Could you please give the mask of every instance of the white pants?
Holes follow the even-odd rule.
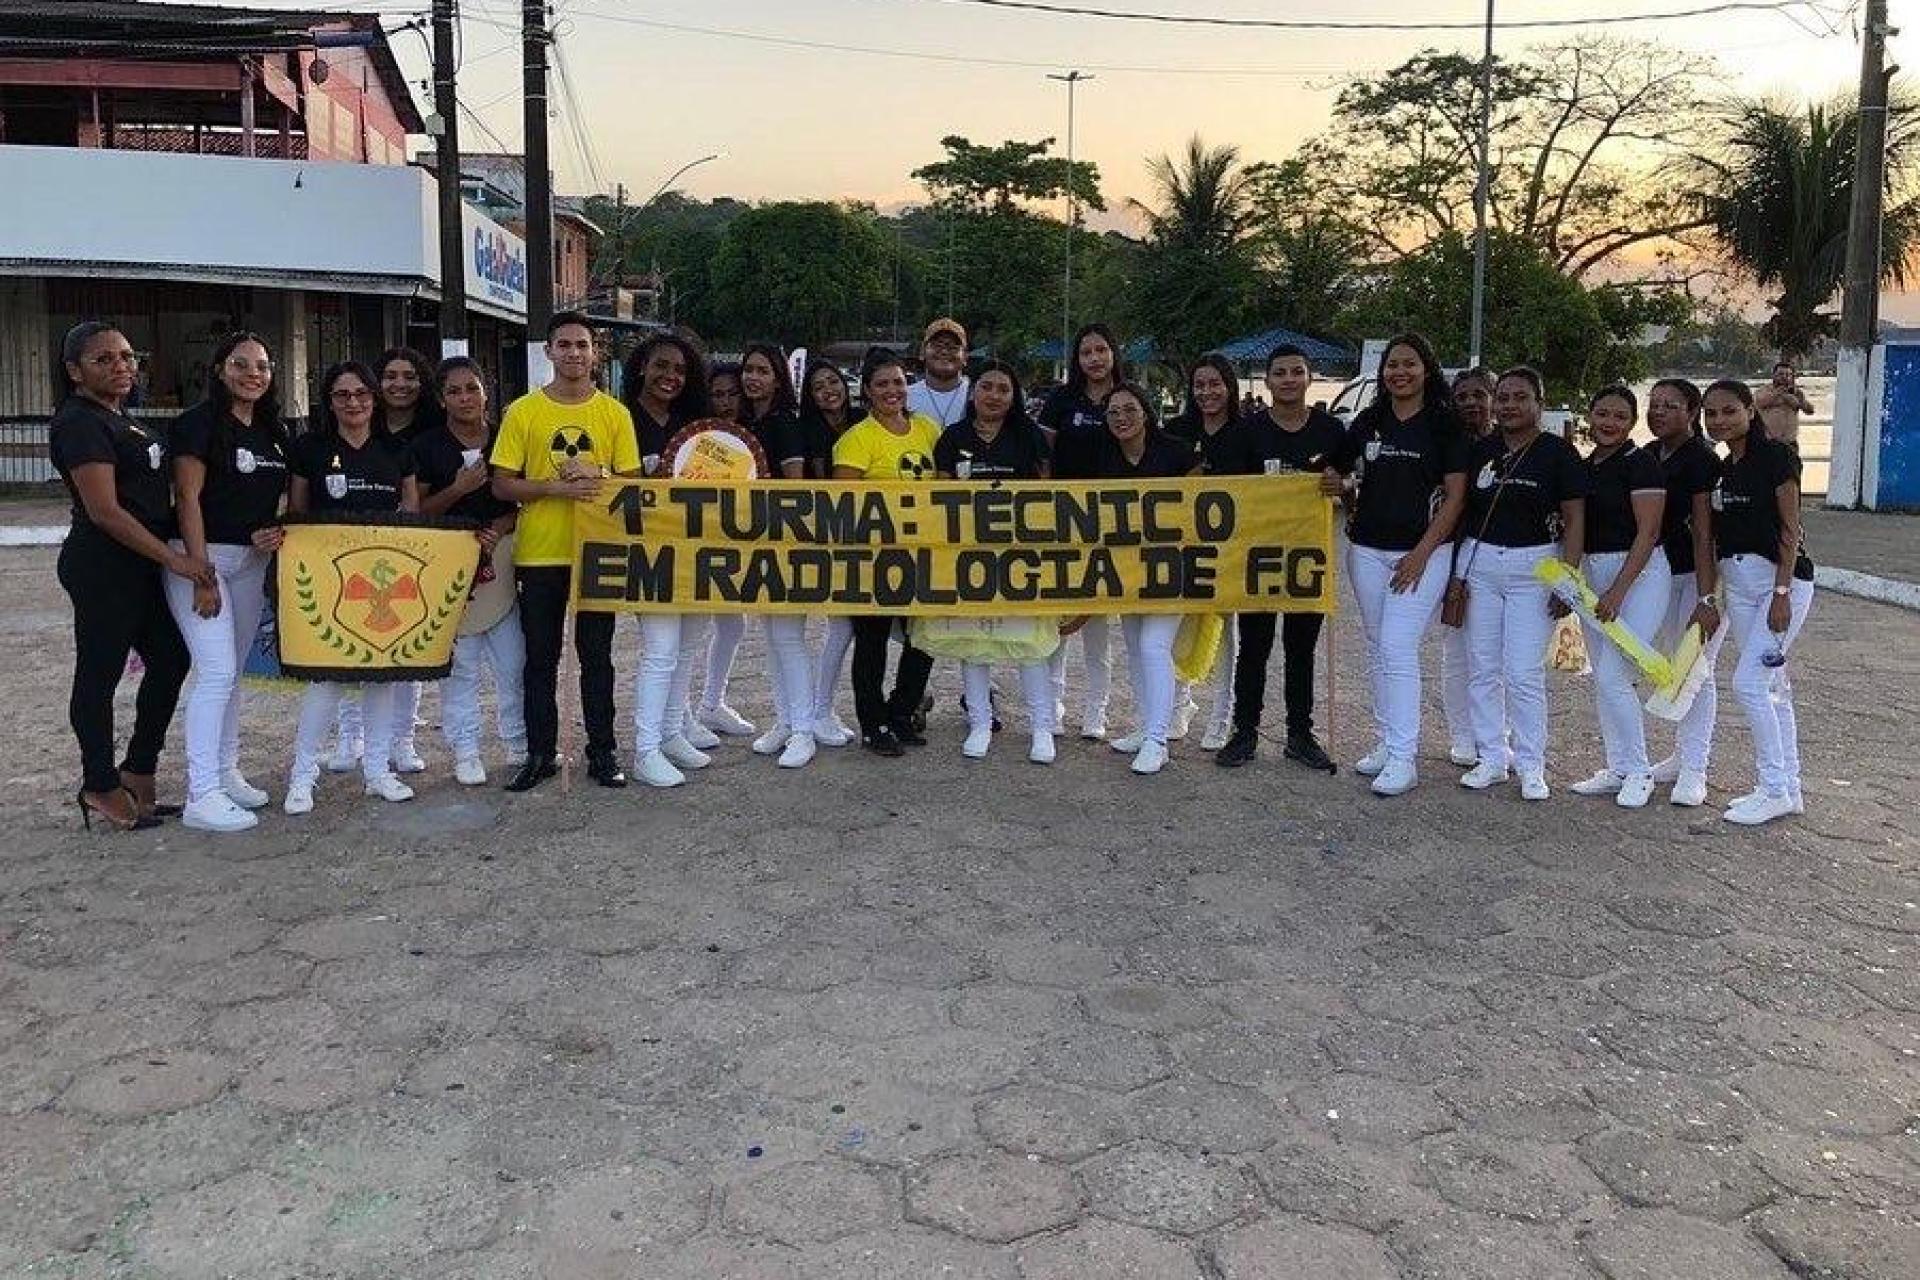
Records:
[[[238,768],[239,722],[243,699],[239,678],[252,647],[265,603],[264,585],[269,556],[247,545],[209,544],[206,553],[218,577],[221,609],[214,618],[201,618],[193,609],[194,586],[190,580],[171,573],[163,575],[166,599],[191,656],[193,681],[185,699],[184,733],[187,762],[187,798],[193,802],[220,790],[222,773]]]
[[[853,637],[852,619],[842,616],[827,617],[822,645],[815,668],[813,720],[824,720],[833,714],[835,693]]]
[[[395,719],[393,743],[396,748],[411,747],[414,741],[415,727],[424,684],[417,681],[395,683]],[[359,685],[347,685],[342,687],[336,719],[336,739],[343,744],[362,744],[365,736]]]
[[[1544,772],[1547,729],[1545,674],[1546,650],[1555,623],[1548,606],[1551,592],[1534,574],[1535,565],[1558,554],[1554,544],[1515,548],[1483,543],[1478,550],[1470,539],[1460,549],[1463,563],[1470,557],[1467,628],[1471,647],[1470,697],[1479,761],[1497,768],[1516,767],[1523,773]]]
[[[1449,572],[1448,557],[1437,552],[1429,558],[1421,580],[1409,591],[1397,594],[1390,588],[1394,567],[1407,553],[1352,544],[1348,556],[1349,573],[1369,651],[1369,666],[1377,740],[1391,760],[1412,762],[1417,748],[1421,717],[1420,649],[1422,638],[1437,616]]]
[[[495,689],[495,730],[510,759],[524,758],[527,753],[523,684],[525,661],[524,637],[517,606],[485,632],[457,637],[450,671],[441,688],[442,733],[456,760],[480,758],[483,721],[479,697],[483,670],[491,669]]]
[[[1018,666],[1020,681],[1033,733],[1059,733],[1059,726],[1053,723],[1054,701],[1049,662],[1043,660]],[[967,662],[962,664],[963,687],[970,731],[991,730],[993,718],[991,664]]]
[[[1441,701],[1451,747],[1471,752],[1475,748],[1469,691],[1471,645],[1463,624],[1459,627],[1443,626],[1438,628],[1441,644]]]
[[[1723,610],[1721,626],[1705,642],[1700,660],[1706,667],[1706,676],[1687,712],[1675,728],[1677,762],[1683,771],[1705,774],[1708,769],[1717,713],[1717,659],[1728,633],[1731,615]],[[1661,631],[1661,648],[1670,651],[1678,641],[1699,603],[1698,581],[1695,572],[1671,575],[1667,612]]]
[[[1742,555],[1720,560],[1720,579],[1727,609],[1727,622],[1739,655],[1733,677],[1734,692],[1748,718],[1755,747],[1757,786],[1772,795],[1786,795],[1801,782],[1796,720],[1789,674],[1793,659],[1780,668],[1766,668],[1761,657],[1777,644],[1789,652],[1808,615],[1814,594],[1814,584],[1795,579],[1790,586],[1790,620],[1786,631],[1777,641],[1767,624],[1775,578],[1775,564],[1759,555]]]
[[[1229,615],[1225,620],[1225,625],[1216,662],[1205,683],[1211,697],[1206,724],[1206,733],[1216,735],[1225,735],[1233,724],[1234,683],[1239,643],[1237,619]]]
[[[659,750],[670,735],[667,723],[673,685],[682,659],[682,616],[667,614],[643,614],[638,616],[642,642],[635,678],[635,759],[639,760]]]
[[[1596,709],[1608,769],[1622,776],[1650,772],[1643,710],[1636,682],[1641,676],[1640,670],[1598,627],[1587,624],[1586,639],[1593,669]],[[1657,547],[1622,601],[1618,619],[1629,631],[1651,645],[1658,634],[1670,602],[1670,572],[1663,552]],[[1598,595],[1606,593],[1626,563],[1629,552],[1607,552],[1588,555],[1584,563],[1587,580]]]
[[[343,691],[359,689],[364,737],[362,764],[363,775],[369,783],[392,773],[391,756],[395,736],[399,685],[395,683],[370,683],[355,685],[318,682],[305,686],[297,725],[291,778],[292,784],[311,786],[318,777],[320,757],[328,731],[334,727]]]
[[[683,735],[690,717],[691,688],[695,669],[706,665],[714,616],[703,614],[682,615],[679,654],[672,679],[662,731],[665,739]]]
[[[1147,740],[1165,744],[1174,708],[1176,679],[1174,674],[1172,652],[1182,619],[1179,615],[1125,615],[1121,620],[1128,656],[1130,673],[1140,720],[1139,730]]]
[[[770,674],[775,697],[776,723],[785,725],[793,732],[811,731],[816,703],[814,687],[814,660],[807,646],[804,615],[769,615],[764,618],[767,639]]]
[[[1082,719],[1083,726],[1105,721],[1111,690],[1110,618],[1098,614],[1089,619],[1078,633],[1081,642],[1087,687]],[[1063,641],[1050,659],[1050,674],[1053,696],[1056,703],[1065,704],[1067,642]]]
[[[710,711],[725,702],[728,683],[736,654],[745,634],[746,618],[740,614],[719,614],[712,617],[712,642],[707,657],[705,680],[700,706],[703,711]]]

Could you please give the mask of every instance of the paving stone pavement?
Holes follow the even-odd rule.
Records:
[[[942,670],[932,745],[897,763],[829,751],[807,771],[780,771],[736,748],[675,793],[459,790],[436,740],[419,800],[377,808],[333,782],[308,820],[271,814],[251,836],[84,835],[64,798],[75,766],[64,722],[68,618],[45,552],[0,554],[10,744],[0,882],[0,1276],[734,1280],[1353,1280],[1830,1278],[1908,1280],[1920,1275],[1920,863],[1915,851],[1920,618],[1823,593],[1796,656],[1810,813],[1757,832],[1736,832],[1709,810],[1626,812],[1564,791],[1597,762],[1588,690],[1556,680],[1552,802],[1462,792],[1437,754],[1412,797],[1378,802],[1354,779],[1292,772],[1272,748],[1248,770],[1218,771],[1188,742],[1160,778],[1135,780],[1106,748],[1073,742],[1044,770],[1008,740],[981,764],[961,760],[952,673]],[[292,696],[256,694],[245,733],[249,772],[280,791]],[[1354,634],[1343,618],[1335,754],[1364,748]],[[1750,785],[1746,736],[1727,697],[1715,795]],[[766,710],[756,645],[742,657],[742,704]]]

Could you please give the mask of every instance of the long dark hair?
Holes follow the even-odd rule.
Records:
[[[426,433],[444,424],[444,415],[436,397],[427,393],[434,385],[434,364],[417,349],[401,346],[387,349],[378,356],[373,364],[376,413],[375,424],[382,433],[388,430],[387,407],[381,394],[380,382],[390,365],[403,360],[412,365],[421,386],[421,394],[415,405],[413,421],[408,430],[410,437]]]
[[[1041,430],[1028,413],[1024,389],[1017,370],[1009,362],[996,358],[990,358],[982,363],[973,373],[969,397],[961,419],[955,424],[955,428],[971,428],[975,415],[971,390],[977,390],[981,379],[988,374],[1001,374],[1010,380],[1013,390],[1012,402],[1002,426],[1003,432],[1010,428],[1038,435]]]
[[[210,439],[210,456],[217,463],[231,456],[233,448],[231,392],[219,374],[239,345],[249,342],[258,344],[271,361],[271,352],[264,338],[254,331],[237,331],[224,338],[216,347],[212,355],[207,400],[212,416]],[[270,374],[267,390],[254,405],[252,426],[267,431],[283,449],[288,445],[290,437],[283,420],[277,385]]]
[[[1176,419],[1168,424],[1168,428],[1198,439],[1204,432],[1204,416],[1193,394],[1194,375],[1202,368],[1211,368],[1221,377],[1228,390],[1227,421],[1232,424],[1238,408],[1238,375],[1230,360],[1219,352],[1212,352],[1201,356],[1186,374],[1184,405]]]
[[[1704,439],[1704,430],[1702,422],[1702,409],[1704,394],[1698,385],[1688,379],[1680,377],[1668,377],[1655,381],[1649,391],[1664,387],[1676,391],[1688,406],[1690,432],[1696,439]]]
[[[812,358],[807,363],[798,392],[799,398],[799,418],[804,425],[826,431],[828,427],[822,411],[815,402],[812,391],[813,382],[820,372],[828,372],[839,381],[847,400],[843,408],[849,426],[857,420],[851,401],[851,395],[845,393],[846,375],[843,369],[832,361],[822,358]]]
[[[737,363],[724,362],[712,365],[707,373],[707,390],[710,412],[713,398],[712,389],[714,384],[722,378],[730,379],[736,387],[736,396],[739,401],[739,412],[744,412],[745,406],[744,388],[741,382],[741,366]]]
[[[1112,351],[1113,363],[1111,376],[1115,390],[1127,380],[1128,373],[1120,344],[1110,327],[1102,322],[1094,322],[1082,326],[1073,336],[1065,356],[1066,376],[1065,387],[1070,396],[1085,397],[1087,378],[1080,366],[1078,355],[1082,343],[1087,336],[1100,336]]]
[[[1143,387],[1131,380],[1122,380],[1117,382],[1100,404],[1104,413],[1113,396],[1124,393],[1130,395],[1140,404],[1143,412],[1143,431],[1149,443],[1160,432],[1161,424],[1152,399]],[[1110,428],[1107,434],[1111,436]]]
[[[669,405],[669,418],[676,422],[687,422],[706,417],[710,411],[706,356],[688,339],[678,334],[662,332],[651,335],[630,354],[624,366],[622,381],[623,398],[630,411],[637,417],[641,412],[641,398],[644,390],[646,365],[656,350],[670,346],[679,351],[686,366],[682,389]]]
[[[371,425],[376,435],[383,428],[379,413],[378,381],[370,368],[363,362],[356,360],[345,360],[330,366],[323,374],[319,384],[320,410],[316,429],[323,434],[337,436],[339,432],[339,423],[333,407],[332,392],[336,383],[347,375],[357,376],[374,395],[375,416]]]
[[[61,400],[69,399],[78,392],[79,386],[67,371],[68,365],[79,364],[91,340],[103,334],[124,332],[116,323],[94,320],[79,323],[70,328],[63,337],[56,366],[56,381],[63,389]]]
[[[1753,390],[1745,381],[1733,378],[1722,378],[1710,383],[1701,393],[1702,403],[1706,395],[1722,392],[1732,395],[1749,411],[1749,432],[1762,427]]]
[[[1356,417],[1356,425],[1377,426],[1391,410],[1392,398],[1385,384],[1385,366],[1395,347],[1409,347],[1421,360],[1424,372],[1423,387],[1423,404],[1440,428],[1458,431],[1460,426],[1445,373],[1429,340],[1418,332],[1408,331],[1392,337],[1383,349],[1380,368],[1377,374],[1373,400]]]
[[[777,344],[766,342],[752,342],[744,347],[741,359],[742,369],[748,358],[758,354],[768,360],[775,373],[775,390],[768,411],[769,415],[785,412],[790,413],[796,412],[799,404],[785,354]],[[752,414],[752,404],[745,394],[742,382],[742,415]]]

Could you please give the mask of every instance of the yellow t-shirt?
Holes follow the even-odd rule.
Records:
[[[910,414],[908,432],[897,435],[870,416],[848,428],[836,441],[833,451],[834,467],[859,467],[865,480],[932,480],[935,473],[933,455],[941,431],[933,420],[921,414]]]
[[[541,390],[519,397],[507,409],[490,458],[492,466],[536,482],[558,479],[561,465],[571,456],[595,464],[607,473],[638,472],[641,467],[634,424],[627,408],[614,398],[598,390],[589,400],[578,404],[561,404]],[[572,564],[574,499],[548,496],[522,505],[515,536],[515,564],[521,566],[567,566]]]

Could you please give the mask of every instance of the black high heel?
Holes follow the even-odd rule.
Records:
[[[87,799],[87,793],[83,787],[76,793],[76,803],[82,814],[85,830],[92,831],[92,818],[97,814],[113,828],[120,831],[132,831],[152,829],[161,825],[159,818],[141,814],[131,792],[127,792],[130,800],[134,800],[134,817],[127,823],[113,814],[90,804]]]

